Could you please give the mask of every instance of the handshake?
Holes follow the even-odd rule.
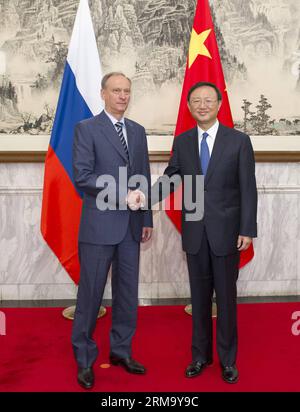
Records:
[[[128,206],[131,210],[136,211],[140,209],[141,208],[145,207],[145,196],[143,192],[137,189],[133,191],[131,190],[129,190],[126,198],[126,202]]]

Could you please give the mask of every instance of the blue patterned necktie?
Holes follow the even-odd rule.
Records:
[[[123,128],[123,123],[121,122],[116,122],[115,124],[116,130],[118,134],[123,147],[128,159],[129,159],[129,156],[127,144],[124,136],[122,128]]]
[[[207,143],[206,138],[209,136],[208,133],[204,132],[202,136],[201,146],[200,155],[201,166],[203,174],[204,175],[206,175],[210,158],[209,148]]]

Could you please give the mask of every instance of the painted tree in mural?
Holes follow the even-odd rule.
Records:
[[[17,106],[18,100],[16,89],[10,79],[6,76],[2,76],[2,80],[0,83],[0,121],[9,117],[16,116],[19,114]],[[0,133],[5,133],[4,129],[0,128]]]
[[[17,103],[17,96],[15,88],[12,83],[9,79],[3,76],[2,80],[2,84],[0,86],[0,95],[1,101],[6,99],[10,100],[15,106]]]
[[[33,91],[34,90],[41,91],[47,89],[47,88],[49,85],[46,76],[41,74],[42,73],[38,73],[34,82],[32,86]]]
[[[21,115],[23,123],[23,125],[19,127],[17,131],[20,132],[27,132],[33,128],[34,124],[33,116],[32,113],[26,112],[21,113]]]
[[[59,85],[61,80],[64,68],[67,51],[68,46],[63,42],[57,42],[52,44],[52,52],[50,56],[46,62],[53,62],[55,66],[54,67],[53,74],[52,72],[51,82],[53,82],[55,86]]]
[[[249,129],[249,124],[251,120],[251,118],[254,114],[255,113],[250,110],[250,106],[253,104],[246,99],[243,99],[243,104],[241,107],[244,113],[243,120],[243,129],[244,133],[248,133],[249,132],[248,127]]]
[[[268,99],[263,95],[260,96],[259,104],[255,106],[257,110],[255,114],[253,113],[250,119],[253,127],[255,131],[259,134],[263,135],[268,134],[273,131],[270,128],[270,116],[266,113],[272,106],[268,101]]]

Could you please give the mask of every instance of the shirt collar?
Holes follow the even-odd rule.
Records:
[[[114,125],[118,122],[124,123],[122,124],[125,125],[125,120],[123,116],[120,120],[118,120],[112,115],[104,109],[104,111],[109,118],[113,124]]]
[[[202,130],[199,126],[199,125],[197,126],[198,132],[199,137],[203,137],[202,136],[205,131],[214,141],[215,140],[219,125],[219,121],[217,119],[216,121],[213,126],[212,126],[207,130],[206,131]]]

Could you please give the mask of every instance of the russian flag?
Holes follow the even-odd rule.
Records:
[[[102,74],[95,36],[89,8],[88,0],[80,0],[71,38],[54,122],[50,141],[45,163],[45,168],[41,220],[41,231],[45,240],[74,282],[78,285],[80,269],[78,254],[78,235],[82,203],[81,195],[75,189],[72,168],[72,153],[74,126],[80,121],[98,114],[103,109],[103,103],[100,96]]]

